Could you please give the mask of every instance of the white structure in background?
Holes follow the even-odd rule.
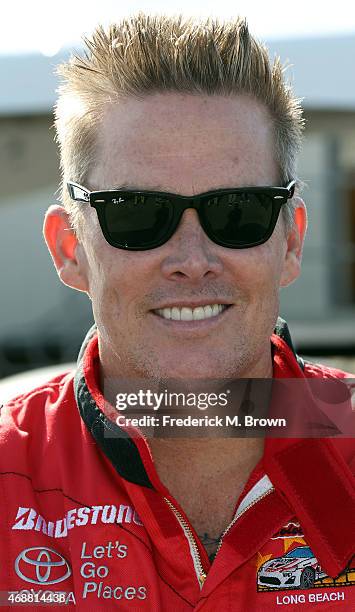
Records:
[[[40,56],[0,57],[1,96],[0,101],[0,264],[1,272],[0,375],[9,371],[1,372],[1,353],[23,345],[28,346],[32,356],[39,350],[38,364],[43,363],[42,349],[60,353],[60,359],[72,360],[73,345],[77,344],[90,323],[90,303],[86,297],[62,286],[56,276],[41,236],[43,214],[48,204],[55,201],[59,182],[58,155],[54,141],[52,108],[55,102],[57,83],[53,67],[69,56],[64,54],[49,58]],[[282,313],[291,323],[296,340],[303,347],[317,343],[355,346],[355,77],[354,72],[355,36],[272,42],[269,46],[271,54],[277,53],[293,66],[289,70],[297,95],[304,98],[307,125],[304,149],[300,160],[299,175],[309,185],[304,192],[309,212],[309,232],[305,248],[303,274],[295,285],[282,292]]]
[[[296,93],[303,99],[307,119],[304,145],[299,165],[299,176],[308,184],[303,195],[308,206],[309,230],[305,245],[302,277],[282,294],[282,311],[290,322],[297,338],[303,346],[314,345],[355,346],[355,114],[355,73],[354,69],[355,45],[355,36],[338,37],[275,42],[269,45],[271,53],[279,53],[283,61],[287,60],[293,65],[291,70]]]

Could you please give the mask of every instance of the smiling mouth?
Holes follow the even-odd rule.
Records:
[[[176,306],[153,310],[155,314],[167,320],[182,321],[194,321],[203,320],[218,316],[220,314],[225,310],[230,307],[230,305],[217,303],[208,305],[200,306],[194,308],[186,307],[178,307]]]

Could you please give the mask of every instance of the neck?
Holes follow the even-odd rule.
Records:
[[[211,472],[219,472],[221,468],[229,469],[235,467],[237,461],[239,465],[256,462],[260,459],[263,449],[263,438],[206,438],[200,439],[172,438],[150,438],[148,442],[155,460],[163,459],[164,464],[177,461],[181,464],[185,464],[199,470],[201,469]]]
[[[203,491],[217,487],[217,491],[228,485],[231,489],[234,503],[241,492],[251,472],[255,467],[263,455],[264,442],[262,438],[240,438],[196,439],[192,440],[180,439],[158,439],[150,438],[149,444],[157,472],[161,481],[178,500],[183,500],[187,491],[201,492],[196,497],[203,499]]]

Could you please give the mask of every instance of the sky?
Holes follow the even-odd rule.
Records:
[[[355,4],[347,0],[338,0],[334,2],[323,2],[312,0],[297,0],[289,3],[284,0],[179,0],[100,0],[58,0],[54,2],[47,0],[0,0],[0,55],[40,52],[48,56],[53,56],[64,48],[79,47],[82,34],[89,34],[98,23],[105,24],[120,18],[123,14],[132,13],[141,10],[152,12],[176,13],[180,12],[196,15],[207,15],[228,17],[239,14],[247,18],[250,30],[258,37],[270,40],[275,39],[307,37],[355,33]]]

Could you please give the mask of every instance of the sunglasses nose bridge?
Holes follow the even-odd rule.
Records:
[[[192,233],[193,231],[194,238],[193,242],[195,242],[197,236],[196,231],[209,238],[201,213],[201,198],[191,198],[184,196],[179,198],[179,202],[175,201],[175,217],[171,233],[169,237],[170,238],[177,233],[180,237],[184,236],[185,241],[187,238],[191,244]],[[195,215],[193,214],[185,216],[185,212],[189,210],[195,210]]]
[[[185,211],[191,209],[196,211],[199,223],[202,227],[201,220],[199,211],[200,209],[200,199],[198,196],[197,198],[193,197],[184,196],[179,199],[177,209],[176,220],[177,218],[176,228],[180,224]]]
[[[179,204],[179,223],[181,219],[181,218],[185,211],[191,209],[195,210],[200,221],[199,209],[200,199],[198,196],[197,198],[193,197],[183,196],[185,197],[181,197]]]

